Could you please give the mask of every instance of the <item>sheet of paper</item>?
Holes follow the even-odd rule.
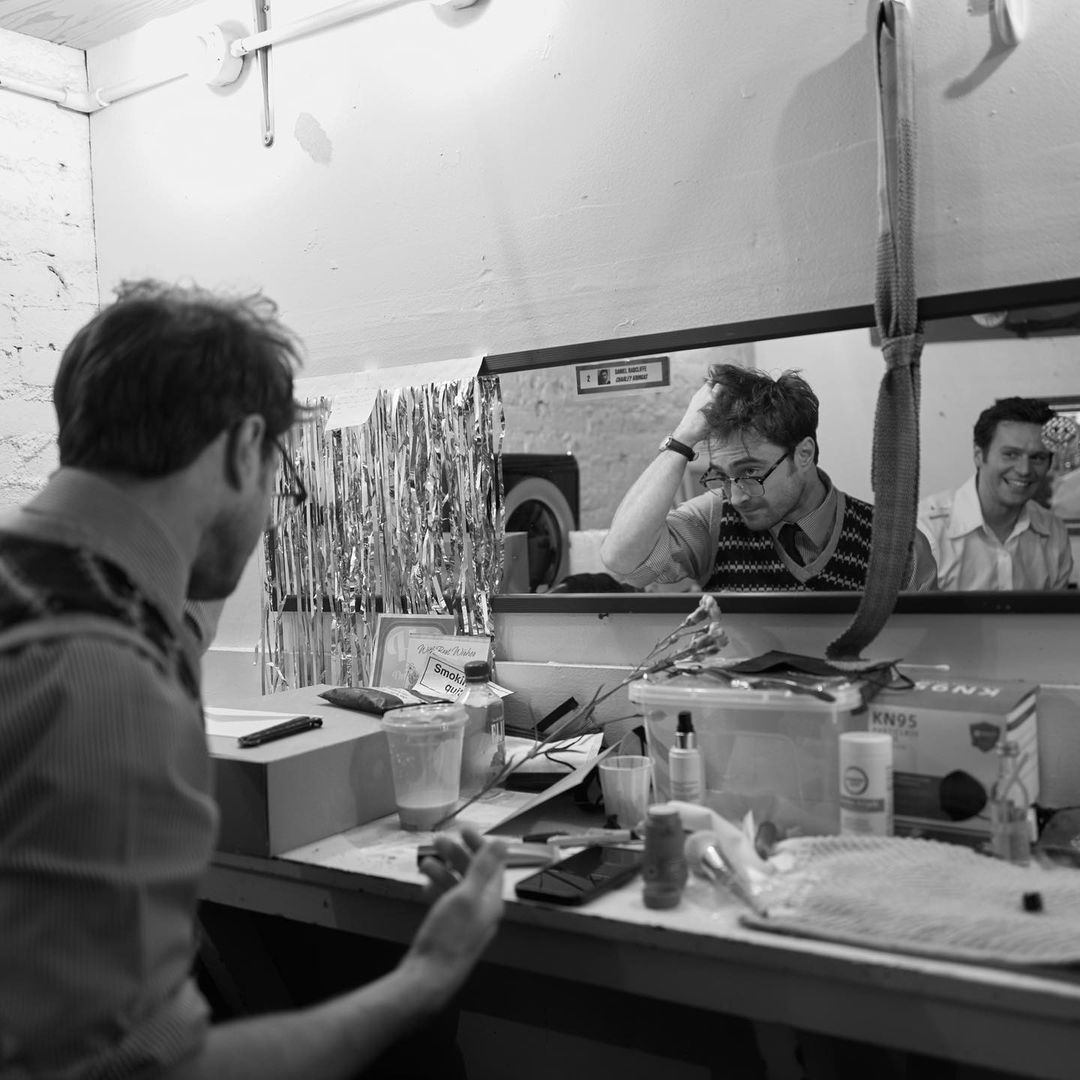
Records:
[[[413,685],[414,692],[423,692],[433,696],[456,699],[465,691],[466,682],[463,670],[436,654],[431,654],[421,660],[423,665],[417,680]]]
[[[475,378],[484,357],[475,356],[415,364],[402,365],[334,375],[306,377],[295,381],[295,393],[298,400],[310,402],[324,397],[332,403],[327,425],[328,430],[363,425],[370,416],[378,391],[431,383],[442,383]]]
[[[443,635],[419,633],[410,633],[405,646],[406,658],[406,680],[415,685],[426,672],[430,658],[437,657],[445,661],[447,666],[463,674],[465,664],[474,661],[489,662],[492,645],[491,638],[485,635],[473,635],[459,634]]]
[[[258,710],[248,710],[217,707],[204,708],[205,732],[212,735],[238,738],[303,714],[294,712],[278,712]]]
[[[477,661],[490,662],[491,638],[478,635],[440,635],[410,634],[406,646],[406,679],[415,691],[439,698],[455,699],[465,692],[464,668],[467,663]],[[499,698],[508,696],[514,692],[489,681],[487,685]]]
[[[595,732],[586,735],[554,741],[544,745],[543,751],[528,761],[523,760],[536,744],[532,739],[512,736],[505,737],[507,761],[520,761],[516,771],[522,773],[555,773],[560,774],[572,771],[580,766],[594,761],[599,753],[603,732]]]

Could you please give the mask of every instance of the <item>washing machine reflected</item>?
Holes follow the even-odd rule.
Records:
[[[512,551],[508,552],[509,569],[516,569],[513,574],[504,574],[503,593],[519,591],[513,587],[527,583],[527,592],[545,592],[568,574],[570,563],[570,532],[577,529],[579,509],[579,478],[578,463],[572,454],[502,454],[505,533],[523,534],[528,566],[527,574],[517,565]]]

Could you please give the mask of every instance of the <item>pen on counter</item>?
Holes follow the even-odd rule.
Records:
[[[545,843],[557,848],[579,846],[604,846],[624,844],[642,839],[634,830],[593,829],[575,833],[546,833],[530,834],[523,837],[523,843]]]
[[[299,716],[238,738],[238,745],[242,748],[251,748],[301,732],[321,727],[323,722],[322,718],[311,716]]]

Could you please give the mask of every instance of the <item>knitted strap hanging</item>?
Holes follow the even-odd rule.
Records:
[[[873,537],[865,588],[851,625],[829,646],[826,655],[836,666],[862,667],[861,651],[878,635],[892,611],[905,574],[914,537],[919,475],[919,363],[922,347],[922,330],[918,318],[914,277],[915,143],[913,97],[913,72],[909,0],[883,0],[879,8],[876,30],[876,75],[879,104],[878,121],[879,234],[877,256],[875,312],[886,369],[880,386],[875,417],[871,478],[874,494]]]

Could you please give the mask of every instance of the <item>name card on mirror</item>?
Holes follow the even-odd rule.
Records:
[[[578,396],[656,388],[670,386],[669,356],[658,356],[637,359],[580,365],[576,365],[576,390]]]

